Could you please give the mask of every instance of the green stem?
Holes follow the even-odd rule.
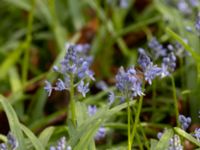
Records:
[[[179,118],[178,120],[179,116],[178,106],[178,102],[176,94],[176,90],[174,78],[173,76],[169,76],[171,77],[172,87],[173,94],[174,106],[176,118],[177,126],[180,127]]]
[[[127,103],[127,107],[128,119],[127,117],[128,121],[128,150],[131,150],[131,137],[130,124],[131,115],[130,108],[129,99],[128,98],[126,99]]]
[[[135,122],[133,126],[133,129],[131,135],[131,144],[132,146],[132,142],[134,138],[136,131],[137,126],[139,122],[139,117],[141,112],[143,101],[143,96],[141,96],[139,100],[138,107],[135,118]]]
[[[35,7],[35,0],[32,0],[32,7],[30,12],[29,13],[28,22],[27,31],[25,44],[24,51],[23,65],[22,70],[22,80],[23,84],[25,84],[27,80],[28,73],[29,57],[29,50],[28,50],[30,46],[30,44],[32,40],[32,34],[31,36],[32,32],[33,19],[33,15]]]
[[[74,81],[74,77],[75,76],[71,75],[70,86],[70,102],[71,116],[72,121],[75,127],[76,125],[76,111],[75,106],[74,91],[74,83],[73,85]]]

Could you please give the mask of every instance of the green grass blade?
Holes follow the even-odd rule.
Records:
[[[29,128],[28,129],[25,125],[21,124],[20,127],[24,132],[30,140],[33,145],[34,146],[36,150],[45,150],[44,146],[43,145],[40,141]]]
[[[45,129],[40,133],[39,138],[39,140],[43,145],[45,148],[47,145],[47,144],[51,137],[55,129],[55,127],[49,127]]]
[[[1,95],[0,96],[0,102],[5,112],[9,123],[10,129],[13,135],[14,135],[18,142],[19,143],[18,150],[26,150],[24,149],[25,147],[25,143],[22,131],[20,129],[20,123],[16,114],[14,110],[10,104],[9,104],[8,100]]]
[[[0,76],[0,80],[4,78],[8,72],[12,65],[13,65],[18,61],[21,54],[24,49],[24,44],[20,44],[17,49],[13,50],[13,52],[7,56],[7,57],[0,66],[1,73]]]
[[[156,144],[155,150],[164,150],[168,149],[170,137],[171,139],[173,135],[173,130],[171,129],[169,129],[165,131],[157,145]]]
[[[195,139],[194,137],[183,130],[177,127],[174,128],[174,129],[176,133],[190,141],[192,143],[200,147],[200,142]]]
[[[191,54],[194,59],[198,62],[200,61],[200,56],[186,43],[179,35],[174,32],[169,28],[166,28],[166,32],[172,37],[176,40],[181,44],[182,44],[185,49]]]

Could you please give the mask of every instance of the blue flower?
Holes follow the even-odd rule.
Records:
[[[106,133],[106,129],[105,128],[101,126],[98,130],[94,138],[96,139],[94,140],[99,140],[105,137]],[[97,107],[95,105],[91,106],[93,105],[89,105],[88,108],[88,112],[89,116],[91,116],[95,115],[96,111],[97,113]]]
[[[87,44],[79,44],[75,45],[70,44],[66,45],[67,52],[64,57],[65,58],[61,61],[61,65],[60,67],[56,66],[53,67],[53,70],[56,72],[60,73],[63,77],[64,81],[60,79],[56,82],[56,86],[54,87],[47,81],[45,81],[45,85],[44,89],[48,92],[48,96],[50,96],[52,92],[53,89],[58,91],[69,90],[79,83],[77,90],[82,93],[82,94],[85,98],[86,93],[90,90],[88,89],[89,85],[89,81],[84,87],[84,80],[88,79],[93,81],[95,80],[94,76],[94,72],[89,69],[93,60],[93,57],[87,55],[88,49],[91,47]],[[73,84],[70,82],[73,81]]]
[[[200,142],[200,128],[196,128],[194,132],[194,135],[199,142]]]
[[[57,79],[59,80],[56,82],[56,87],[54,89],[57,91],[62,91],[66,89],[65,84],[61,79]]]
[[[146,68],[144,72],[144,76],[146,81],[151,85],[152,84],[152,80],[157,76],[159,76],[162,72],[161,73],[162,69],[158,67],[156,66],[158,65],[153,65],[153,63],[150,63]]]
[[[97,132],[95,136],[95,140],[99,140],[105,137],[106,133],[106,129],[104,127],[100,127]]]
[[[63,137],[59,139],[56,146],[50,146],[49,150],[72,150],[71,146],[68,145],[65,137]]]
[[[122,66],[118,72],[116,76],[116,85],[117,89],[121,92],[123,97],[128,98],[132,98],[136,96],[140,96],[143,95],[142,88],[142,83],[141,79],[136,76],[136,72],[134,68],[133,67],[128,69],[127,73]]]
[[[170,140],[169,142],[169,146],[168,150],[183,150],[183,146],[181,145],[181,141],[179,136],[175,134]]]
[[[88,112],[89,116],[92,116],[96,113],[97,109],[95,105],[89,105],[88,108]]]
[[[104,90],[108,89],[108,84],[107,86],[106,82],[102,81],[100,81],[96,83],[96,87],[99,89]]]
[[[189,126],[191,122],[191,118],[190,117],[186,117],[183,115],[179,115],[179,121],[183,130],[186,130]]]
[[[161,68],[160,77],[163,78],[170,75],[169,71],[168,70],[168,66],[166,64],[162,63]]]
[[[179,0],[179,3],[178,1],[177,7],[182,13],[186,14],[190,14],[191,12],[191,10],[188,3],[184,0]]]
[[[114,101],[115,99],[115,95],[114,92],[110,91],[108,96],[109,98],[108,97],[109,103],[110,106]]]
[[[154,54],[156,59],[160,57],[162,57],[166,56],[167,53],[167,49],[166,49],[159,43],[155,37],[153,38],[152,38],[150,42],[148,44],[149,48],[153,51],[153,55]]]
[[[53,88],[50,82],[46,81],[45,80],[45,85],[44,89],[47,91],[48,95],[49,96],[50,96],[53,89]]]
[[[143,70],[143,72],[146,68],[151,62],[150,58],[149,58],[145,52],[145,50],[141,48],[139,48],[138,51],[139,52],[138,63],[141,67]]]
[[[122,8],[128,8],[128,0],[120,0],[119,2],[119,6]]]
[[[88,82],[85,86],[84,83],[84,82],[85,81],[81,80],[77,87],[78,92],[80,92],[83,96],[84,97],[85,97],[87,92],[89,92],[89,88],[87,87],[89,87],[89,83]]]
[[[11,133],[10,131],[7,135],[7,142],[5,143],[1,143],[0,146],[0,150],[16,150],[18,148],[19,144],[17,140]]]
[[[12,132],[9,132],[7,136],[7,145],[13,150],[17,149],[17,148],[19,144],[15,137],[10,133]]]

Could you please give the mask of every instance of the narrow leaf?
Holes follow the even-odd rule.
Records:
[[[44,146],[43,145],[34,134],[31,130],[22,124],[21,123],[20,127],[24,132],[30,140],[35,148],[37,150],[45,150]]]
[[[1,95],[0,96],[0,102],[5,112],[9,123],[10,129],[13,135],[14,135],[18,142],[19,143],[18,150],[24,150],[25,146],[25,143],[22,131],[20,129],[20,123],[18,119],[17,115],[12,107],[9,103],[7,99]]]
[[[174,129],[176,133],[185,138],[194,144],[200,147],[200,142],[197,141],[194,137],[183,130],[177,127],[174,128]]]

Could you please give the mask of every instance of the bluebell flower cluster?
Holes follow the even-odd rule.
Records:
[[[153,55],[154,54],[156,59],[160,57],[163,57],[167,55],[167,49],[162,46],[162,43],[161,45],[155,37],[154,36],[148,44],[149,48],[153,51]]]
[[[146,54],[144,49],[140,48],[139,47],[139,52],[138,63],[142,71],[140,70],[135,70],[135,68],[133,67],[129,68],[126,72],[123,67],[120,68],[116,76],[116,86],[118,90],[122,93],[122,97],[127,98],[131,98],[144,95],[142,88],[143,79],[149,83],[151,85],[153,80],[157,77],[161,77],[162,78],[166,76],[170,75],[170,71],[174,71],[176,64],[176,58],[173,54],[173,52],[172,52],[169,54],[165,53],[164,52],[162,56],[166,56],[163,58],[163,62],[160,68],[158,66],[153,64],[153,63],[147,54]],[[156,47],[161,47],[159,44],[154,41],[155,42],[154,45],[159,45]],[[151,46],[153,45],[152,43]],[[161,49],[163,48],[158,48]]]
[[[183,146],[181,145],[181,141],[179,136],[175,134],[170,140],[169,142],[169,146],[168,150],[183,150]]]
[[[60,91],[66,90],[70,90],[71,86],[77,86],[77,91],[79,92],[85,97],[87,92],[89,92],[89,82],[85,83],[88,79],[91,80],[95,80],[94,76],[94,72],[89,69],[93,60],[93,58],[89,56],[87,56],[88,50],[91,47],[87,44],[81,45],[82,44],[78,44],[76,45],[68,45],[66,46],[67,52],[64,58],[61,62],[61,66],[60,67],[56,66],[53,67],[53,70],[63,75],[63,79],[61,79],[59,78],[56,83],[55,87],[52,86],[50,82],[46,81],[45,80],[45,85],[44,89],[47,91],[48,95],[49,96],[50,96],[53,90]]]
[[[170,53],[165,57],[163,58],[162,65],[163,66],[167,67],[167,69],[171,72],[173,72],[175,70],[176,64],[176,57],[172,51],[171,53]]]
[[[183,150],[183,146],[181,145],[181,141],[179,136],[175,134],[169,141],[169,145],[168,150]],[[162,138],[163,134],[163,132],[158,132],[157,137],[159,140]],[[166,128],[164,131],[165,133]]]
[[[63,137],[59,139],[56,146],[50,146],[49,150],[72,150],[71,146],[68,145],[65,137]]]
[[[146,81],[150,84],[152,84],[152,80],[156,77],[159,76],[161,77],[166,77],[162,75],[165,74],[166,69],[165,71],[164,68],[165,67],[158,67],[157,65],[153,65],[153,64],[150,59],[145,52],[145,50],[141,48],[139,50],[139,54],[138,63],[141,67],[143,72],[144,72],[144,77],[145,81]],[[167,67],[166,68],[167,70]]]
[[[199,142],[200,142],[200,128],[196,128],[194,132],[194,135]]]
[[[99,126],[99,128],[94,138],[94,139],[98,141],[99,140],[105,137],[106,133],[106,129],[105,128],[101,126],[100,128]],[[95,114],[97,111],[97,107],[94,105],[89,105],[88,108],[88,112],[89,116],[91,116],[95,115]]]
[[[128,69],[126,72],[123,67],[121,67],[118,72],[116,76],[116,85],[117,89],[121,92],[123,97],[128,98],[132,98],[138,96],[140,96],[144,94],[142,90],[142,80],[136,75],[136,71],[133,67]]]
[[[161,58],[162,59],[161,68],[162,72],[161,70],[161,77],[169,76],[171,72],[173,72],[174,71],[176,67],[176,63],[175,48],[172,44],[168,44],[166,49],[164,46],[163,48],[162,44],[159,43],[155,37],[153,37],[151,41],[150,41],[148,45],[151,50],[153,55],[155,55],[155,59]],[[184,50],[181,46],[181,49],[179,48],[176,48],[176,52],[179,53],[181,53],[180,56]],[[180,43],[179,46],[180,47]],[[156,70],[158,70],[157,68]]]
[[[186,117],[183,115],[179,115],[179,121],[181,125],[181,128],[184,130],[188,130],[186,129],[190,126],[191,122],[191,118],[190,117]]]
[[[0,146],[0,150],[16,150],[17,149],[19,144],[18,143],[17,139],[9,132],[7,136],[7,142],[5,143],[1,143]]]

